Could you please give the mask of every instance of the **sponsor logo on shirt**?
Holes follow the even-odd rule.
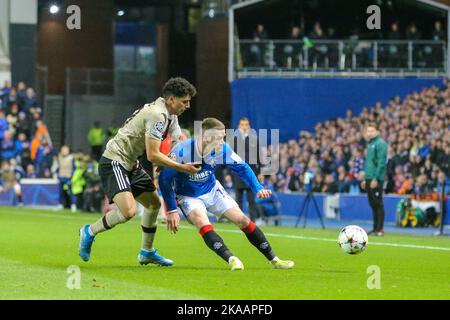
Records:
[[[195,182],[203,182],[207,180],[212,173],[212,171],[208,171],[210,170],[206,171],[205,171],[198,173],[190,175],[189,176],[189,180]]]

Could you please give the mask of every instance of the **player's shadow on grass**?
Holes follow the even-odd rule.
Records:
[[[145,272],[155,270],[168,271],[175,270],[230,270],[226,267],[210,267],[192,266],[182,265],[166,267],[151,265],[144,266],[138,265],[111,265],[99,264],[95,265],[93,264],[88,266],[86,264],[85,269],[91,271],[100,270],[117,270],[129,272],[131,271],[135,272],[136,271],[141,271]]]

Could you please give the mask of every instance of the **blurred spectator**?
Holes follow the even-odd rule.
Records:
[[[69,146],[63,145],[60,149],[60,151],[56,157],[55,162],[57,166],[57,176],[59,181],[60,187],[60,207],[69,207],[74,211],[76,210],[76,206],[73,200],[71,192],[71,181],[73,174],[75,170],[75,160],[74,156],[70,151]]]
[[[424,163],[424,166],[420,169],[423,169],[424,172],[422,173],[426,174],[429,179],[431,179],[433,172],[434,172],[432,163],[429,158],[427,158]]]
[[[223,186],[224,188],[230,196],[234,199],[236,199],[236,196],[234,188],[233,179],[231,175],[229,174],[225,174],[223,180]]]
[[[326,45],[322,44],[318,44],[317,45],[316,40],[321,40],[325,39],[325,36],[322,28],[320,22],[316,21],[314,25],[313,31],[309,34],[309,37],[314,45],[312,52],[312,54],[313,68],[316,69],[318,67],[326,67],[326,56],[328,52],[328,48]]]
[[[50,172],[51,170],[55,154],[53,147],[53,146],[48,143],[47,139],[43,138],[41,144],[38,149],[36,157],[34,162],[38,173],[39,178],[40,177],[44,177],[45,173],[46,172]]]
[[[27,114],[23,112],[19,112],[18,117],[16,134],[24,133],[26,137],[30,137],[31,135],[31,122],[29,116],[27,116]]]
[[[18,125],[18,121],[19,119],[18,114],[19,112],[17,104],[12,104],[9,112],[6,117],[7,122],[8,122],[9,131],[13,134],[17,133],[16,132],[16,129]]]
[[[86,183],[85,177],[85,173],[87,166],[88,158],[83,156],[84,155],[79,155],[75,162],[75,169],[72,176],[70,183],[71,188],[72,202],[71,210],[74,211],[78,210],[83,209],[83,200]]]
[[[30,112],[30,109],[34,107],[37,107],[37,99],[36,94],[33,88],[29,88],[26,90],[26,94],[24,98],[24,102],[23,106],[20,111],[26,112],[24,113]]]
[[[288,40],[293,41],[286,44],[283,48],[283,66],[288,68],[297,67],[302,67],[303,39],[304,36],[300,27],[298,26],[293,26],[290,33]]]
[[[261,174],[259,174],[258,179],[262,186],[266,189],[272,191],[272,193],[268,199],[262,199],[256,198],[256,208],[260,220],[257,221],[257,225],[262,223],[267,224],[270,217],[275,217],[279,216],[280,212],[280,203],[275,192],[274,187],[270,180],[266,178]],[[279,225],[279,219],[275,219],[275,225]]]
[[[11,87],[8,94],[3,98],[3,109],[6,113],[10,111],[10,109],[11,105],[17,103],[17,91],[15,87]]]
[[[86,168],[85,173],[84,171],[85,188],[83,196],[83,211],[88,212],[101,212],[102,201],[104,194],[102,191],[100,175],[98,173],[98,165],[94,161],[89,161]]]
[[[117,122],[114,120],[112,120],[111,124],[107,131],[107,138],[108,140],[114,137],[117,133],[119,129],[117,126]]]
[[[406,178],[404,174],[399,174],[395,179],[394,193],[402,195],[407,194],[411,194],[413,188],[412,179],[408,178]]]
[[[31,142],[30,149],[30,156],[32,161],[35,161],[38,154],[39,148],[44,138],[41,134],[40,135],[39,133],[35,135]]]
[[[364,158],[363,151],[359,148],[357,147],[352,150],[353,157],[352,155],[352,168],[350,172],[354,177],[357,177],[360,171],[362,171],[364,168]]]
[[[9,190],[9,189],[13,189],[15,193],[18,200],[19,205],[21,206],[23,205],[22,198],[21,187],[15,171],[15,167],[12,167],[8,161],[3,161],[1,165],[0,182],[0,192],[5,192]]]
[[[440,195],[441,194],[442,194],[443,188],[444,186],[444,194],[446,195],[450,195],[450,177],[446,177],[445,173],[443,171],[439,171],[436,185],[435,190],[436,193]]]
[[[8,130],[9,126],[7,120],[6,120],[4,112],[1,109],[0,111],[0,143],[4,140],[5,132]]]
[[[15,140],[14,137],[9,130],[5,131],[4,138],[1,144],[2,149],[1,152],[1,156],[2,160],[7,160],[14,159],[19,156],[22,150],[22,147],[20,141]]]
[[[256,157],[258,157],[258,143],[256,134],[252,131],[249,119],[245,118],[240,118],[234,139],[234,151],[248,164],[255,174],[257,174],[259,169],[258,163],[252,163],[250,162],[256,162],[251,160],[258,160],[253,158],[256,152]],[[243,206],[244,192],[245,192],[248,204],[249,215],[252,220],[255,221],[257,214],[255,207],[255,196],[248,186],[238,175],[233,173],[234,180],[233,182],[235,190],[236,201],[241,209]]]
[[[412,40],[412,41],[421,39],[421,34],[414,23],[411,23],[408,27],[406,31],[406,40]]]
[[[418,177],[420,173],[420,169],[422,165],[422,161],[420,156],[418,155],[411,155],[410,158],[410,166],[409,170],[413,178],[417,178]]]
[[[339,193],[348,193],[349,191],[349,178],[346,171],[345,167],[342,165],[338,167],[337,171],[338,175],[337,174],[337,179],[336,183],[337,187]]]
[[[426,65],[424,59],[424,46],[420,45],[414,45],[411,58],[412,58],[413,67],[426,67]],[[415,23],[411,23],[408,27],[406,31],[405,36],[406,40],[413,41],[417,41],[421,40],[422,36],[421,32],[416,27]]]
[[[9,93],[11,89],[10,82],[8,80],[4,80],[3,86],[0,90],[0,96],[7,96]]]
[[[387,61],[388,61],[387,66],[391,68],[397,68],[401,66],[401,62],[403,51],[401,47],[400,49],[400,46],[396,44],[389,44],[387,50],[388,50],[388,54]],[[395,22],[391,24],[391,27],[389,33],[388,31],[387,39],[390,40],[401,40],[401,35],[399,31],[399,27],[397,22]]]
[[[363,189],[362,188],[362,183],[365,179],[365,173],[364,171],[360,171],[357,177],[354,177],[350,179],[348,184],[349,186],[349,190],[347,191],[351,194],[359,194],[364,193],[367,191]]]
[[[323,173],[328,174],[334,172],[336,169],[337,168],[335,164],[332,156],[330,152],[331,151],[326,150],[322,153],[321,158],[319,161],[319,165]]]
[[[52,144],[48,130],[48,129],[45,123],[39,118],[35,121],[35,123],[32,129],[34,136],[36,136],[38,135],[42,137],[43,140],[45,138],[49,144]]]
[[[8,95],[10,90],[9,83],[6,79],[2,88],[0,88],[0,109],[4,109],[3,110],[7,107],[8,102]]]
[[[21,165],[23,169],[27,168],[28,165],[33,163],[33,161],[31,158],[31,145],[29,141],[27,139],[25,134],[23,133],[19,133],[18,137],[18,141],[20,144],[20,149],[21,151],[18,157],[19,160]]]
[[[276,179],[275,189],[280,192],[286,192],[287,190],[287,181],[286,176],[282,173],[278,173]]]
[[[439,21],[435,21],[434,26],[434,28],[432,32],[432,40],[437,41],[444,41],[446,40],[444,31],[443,31],[442,27],[442,23]]]
[[[17,160],[13,158],[9,161],[10,163],[11,169],[12,167],[16,175],[16,179],[20,182],[20,180],[26,176],[26,173],[24,169],[19,165],[18,166]]]
[[[37,176],[34,165],[30,163],[26,166],[26,178],[33,179],[37,178]]]
[[[323,175],[319,173],[317,173],[314,177],[314,183],[312,191],[321,193],[324,187],[324,182]]]
[[[333,194],[338,192],[338,187],[332,174],[327,174],[325,177],[324,185],[321,191],[324,193],[328,193]]]
[[[258,42],[264,40],[268,38],[267,31],[266,33],[265,27],[262,23],[258,24],[254,33],[253,34],[253,40]]]
[[[431,194],[433,191],[430,186],[428,179],[426,175],[420,175],[417,179],[414,188],[414,194],[420,196],[420,197]]]
[[[17,103],[19,107],[19,110],[23,110],[25,106],[26,100],[26,84],[22,81],[18,83],[17,88]]]
[[[287,181],[287,188],[291,191],[296,192],[301,191],[302,185],[301,173],[299,169],[297,168],[289,168],[287,171],[286,175]]]
[[[103,145],[106,139],[106,136],[104,131],[101,127],[101,122],[99,121],[95,121],[93,126],[90,130],[88,134],[88,140],[89,144],[91,147],[91,156],[97,161],[99,161],[102,154],[103,149]]]
[[[266,45],[264,42],[268,37],[266,30],[264,25],[260,23],[260,24],[257,25],[256,29],[253,34],[253,44],[251,44],[250,49],[251,63],[249,64],[256,67],[260,67],[264,65],[264,61],[265,49]]]

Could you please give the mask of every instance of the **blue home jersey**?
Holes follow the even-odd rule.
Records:
[[[196,144],[196,139],[190,139],[176,145],[172,150],[169,156],[173,160],[180,163],[199,163],[201,170],[195,174],[189,174],[177,171],[170,168],[164,168],[161,172],[158,180],[160,189],[168,211],[176,210],[177,206],[174,194],[192,197],[198,197],[211,191],[217,182],[214,173],[216,165],[224,164],[230,167],[232,171],[238,175],[251,189],[255,194],[263,188],[257,179],[250,167],[233,151],[229,145],[225,143],[219,152],[210,151],[212,152],[202,158],[198,151]]]

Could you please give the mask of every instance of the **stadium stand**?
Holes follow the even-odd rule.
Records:
[[[47,127],[43,120],[43,111],[33,88],[28,88],[24,82],[19,82],[16,88],[6,80],[0,90],[0,158],[1,164],[0,181],[2,193],[8,193],[10,189],[14,189],[19,205],[22,201],[22,194],[20,184],[21,179],[57,179],[61,180],[60,169],[57,152],[54,147]],[[69,179],[60,185],[58,201],[61,207],[70,207],[89,212],[99,212],[101,208],[101,203],[103,196],[100,186],[96,162],[88,155],[81,153],[77,153],[73,155],[73,168],[69,175]]]
[[[336,192],[360,192],[359,188],[354,188],[363,177],[360,173],[364,160],[363,151],[367,143],[362,136],[364,124],[369,121],[376,121],[380,126],[383,138],[389,142],[387,181],[385,188],[388,193],[407,194],[415,193],[419,194],[436,192],[438,184],[438,176],[440,172],[448,176],[450,175],[450,144],[449,115],[450,91],[449,84],[447,81],[445,87],[441,89],[434,87],[408,95],[403,101],[399,97],[390,101],[384,109],[379,101],[372,109],[365,108],[357,117],[349,110],[346,117],[319,123],[315,127],[315,133],[301,132],[298,140],[291,140],[287,143],[281,144],[279,154],[281,166],[277,176],[273,178],[278,191],[304,191],[303,176],[306,170],[310,168],[316,170],[315,181],[316,192],[328,192],[330,188]]]

